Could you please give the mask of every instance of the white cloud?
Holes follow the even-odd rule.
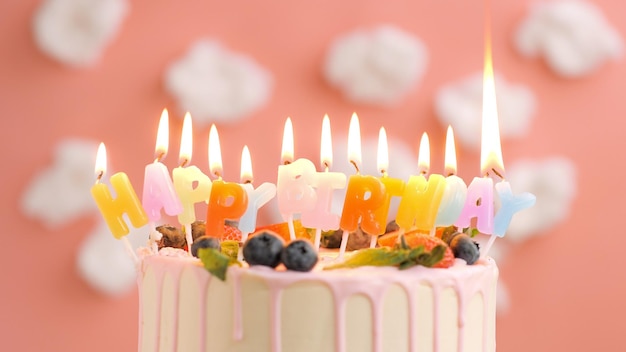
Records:
[[[579,77],[589,73],[608,60],[614,60],[621,57],[624,49],[622,39],[619,34],[606,19],[600,9],[590,2],[579,0],[562,0],[534,4],[528,16],[519,27],[515,39],[515,43],[519,52],[524,56],[533,57],[542,56],[548,64],[556,73],[566,77]]]
[[[456,139],[468,147],[480,149],[483,85],[482,73],[478,73],[461,80],[445,85],[438,91],[435,101],[435,108],[438,117],[443,126],[452,125]],[[530,127],[530,123],[536,109],[536,101],[534,95],[530,89],[524,86],[509,83],[497,74],[495,78],[497,104],[501,138],[513,138],[520,137],[526,134]]]
[[[538,161],[529,160],[519,161],[507,168],[507,178],[510,183],[514,193],[529,192],[534,194],[537,198],[536,203],[533,207],[521,211],[514,216],[504,238],[513,242],[518,242],[539,234],[544,234],[553,226],[566,219],[569,214],[572,202],[577,192],[576,170],[574,164],[568,159],[561,157],[553,157]]]
[[[128,292],[136,286],[136,269],[135,264],[122,241],[114,238],[104,221],[100,221],[93,232],[88,235],[78,250],[76,261],[77,270],[81,278],[97,291],[107,295],[118,296]],[[147,226],[137,229],[131,227],[131,233],[126,237],[134,248],[146,244],[149,231]]]
[[[21,199],[21,208],[25,215],[42,221],[47,227],[52,228],[63,224],[94,211],[96,207],[89,190],[95,181],[94,169],[97,144],[92,141],[73,139],[68,139],[61,142],[56,146],[53,164],[43,170],[33,178]]]
[[[127,0],[45,0],[35,14],[33,26],[35,43],[46,54],[70,66],[82,67],[92,65],[98,60],[105,48],[113,39],[119,30],[121,23],[128,11],[129,5]]]
[[[201,40],[192,45],[186,55],[171,64],[165,73],[165,86],[167,91],[177,99],[179,107],[183,112],[189,111],[197,122],[207,125],[215,121],[228,122],[234,122],[245,117],[266,103],[271,95],[273,81],[271,73],[257,63],[251,58],[228,50],[215,41]]]
[[[421,40],[411,34],[392,26],[381,26],[370,30],[360,29],[338,37],[332,44],[327,55],[324,70],[324,75],[330,84],[340,89],[349,99],[359,102],[382,105],[387,105],[395,103],[405,96],[423,75],[427,65],[427,51]]]

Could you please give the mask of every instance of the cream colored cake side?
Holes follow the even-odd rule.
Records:
[[[495,290],[498,273],[495,263],[439,269],[416,268],[401,272],[394,268],[375,268],[330,272],[297,273],[231,268],[226,283],[214,278],[191,258],[161,258],[145,257],[139,279],[140,293],[140,351],[160,351],[309,352],[325,351],[348,352],[356,351],[393,352],[403,351],[472,352],[495,351]]]

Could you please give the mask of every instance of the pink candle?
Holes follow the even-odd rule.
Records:
[[[339,228],[339,215],[331,212],[333,190],[345,188],[346,182],[346,175],[338,172],[328,172],[332,164],[332,141],[329,118],[325,114],[322,124],[322,131],[320,157],[322,167],[325,169],[324,172],[316,172],[312,184],[315,188],[316,196],[316,200],[314,208],[308,211],[303,212],[301,218],[303,226],[316,229],[321,235],[321,230],[335,230]],[[317,233],[315,243],[319,245]]]
[[[144,184],[142,202],[143,206],[147,213],[149,220],[152,222],[158,221],[161,217],[161,211],[163,208],[168,215],[177,215],[183,210],[182,205],[174,189],[172,180],[166,167],[159,161],[167,155],[168,141],[168,117],[167,110],[164,109],[160,119],[159,129],[155,151],[156,155],[156,160],[152,163],[146,166],[145,171]]]

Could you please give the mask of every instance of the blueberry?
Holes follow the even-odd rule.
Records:
[[[281,257],[283,263],[288,270],[304,272],[308,272],[314,267],[318,260],[318,256],[317,253],[309,241],[301,239],[293,241],[283,249]]]
[[[201,236],[196,239],[193,243],[191,247],[191,254],[196,257],[198,257],[197,251],[201,248],[213,248],[221,251],[221,242],[219,238],[207,236]]]
[[[247,239],[243,248],[243,256],[249,265],[259,265],[268,266],[274,268],[280,264],[281,258],[281,254],[284,244],[284,240],[273,232],[263,231]]]
[[[456,258],[460,258],[465,260],[469,265],[474,264],[478,260],[480,255],[479,250],[478,244],[473,241],[467,234],[459,233],[454,236],[450,242],[450,246]]]

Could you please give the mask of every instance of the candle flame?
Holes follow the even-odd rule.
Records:
[[[320,156],[321,166],[327,169],[331,167],[332,163],[332,139],[331,134],[330,123],[328,115],[326,114],[323,119],[322,124],[321,147],[320,152]]]
[[[181,166],[185,166],[191,162],[193,141],[192,126],[191,114],[187,112],[184,117],[183,125],[182,129],[180,149],[179,156],[179,162]]]
[[[353,113],[350,122],[349,126],[348,145],[348,159],[355,167],[358,170],[361,163],[361,144],[360,127],[358,117],[356,113]]]
[[[291,119],[288,117],[285,123],[282,144],[281,161],[283,164],[287,164],[293,162],[294,156],[294,143],[293,128]]]
[[[378,147],[377,152],[377,165],[378,169],[383,175],[387,175],[387,170],[389,165],[388,146],[386,131],[384,127],[381,127],[379,131]]]
[[[215,125],[213,123],[210,129],[208,147],[209,164],[209,168],[211,173],[221,179],[222,171],[222,162],[221,149],[220,145],[219,136]]]
[[[504,175],[504,169],[502,157],[496,99],[495,81],[492,61],[491,40],[489,32],[487,32],[486,38],[483,89],[482,129],[481,144],[481,173],[484,175],[491,174]]]
[[[97,152],[96,158],[95,169],[95,174],[97,178],[98,181],[103,177],[106,171],[107,157],[106,152],[106,148],[103,142],[102,141],[99,145]]]
[[[155,156],[157,161],[163,159],[166,155],[168,151],[169,137],[169,118],[167,109],[163,109],[160,120],[158,128],[156,144],[155,149]]]
[[[430,153],[429,138],[426,132],[424,132],[421,138],[418,156],[418,169],[421,174],[427,174],[429,170],[430,166]]]
[[[457,170],[457,163],[455,147],[454,135],[452,127],[448,126],[446,137],[446,141],[444,161],[445,166],[444,170],[445,170],[446,175],[452,175],[456,174]]]
[[[245,144],[242,150],[241,164],[240,179],[241,183],[251,183],[253,180],[252,164],[249,149]]]

